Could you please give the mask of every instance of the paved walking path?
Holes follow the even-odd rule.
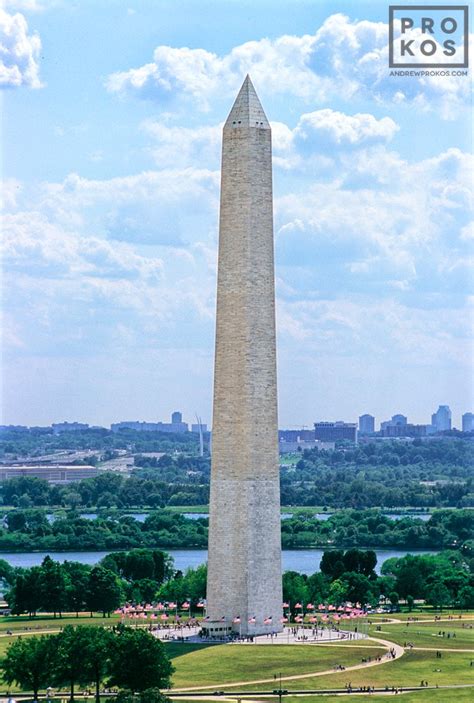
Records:
[[[380,661],[376,660],[346,667],[343,669],[344,673],[384,664],[397,659],[404,655],[405,651],[403,647],[392,642],[376,638],[371,638],[371,640],[386,648],[387,652],[381,657]],[[174,688],[172,692],[200,691],[232,688],[245,686],[258,685],[268,683],[275,684],[274,677],[264,679],[226,683],[180,688]],[[280,681],[293,681],[323,676],[341,672],[337,671],[333,668],[317,672],[288,676],[282,676]],[[388,653],[391,649],[394,653],[393,657]]]
[[[380,690],[376,690],[372,694],[365,691],[354,691],[350,692],[341,690],[331,694],[319,692],[315,695],[320,695],[323,702],[327,695],[336,696],[364,696],[372,698],[374,696],[388,695],[393,696],[394,692],[391,687],[390,691]],[[474,684],[453,684],[437,687],[431,686],[418,689],[417,687],[411,687],[407,689],[397,688],[397,692],[402,695],[408,693],[430,690],[435,691],[469,688],[473,688]],[[210,700],[215,701],[216,696],[200,696],[191,694],[185,700],[205,701]],[[263,697],[258,700],[257,698],[253,699],[245,697],[245,703],[268,703],[270,697]],[[303,697],[314,696],[315,692],[299,692],[295,693],[290,693],[291,697]],[[220,696],[219,701],[223,703],[234,703],[238,697],[224,696]],[[173,698],[172,692],[169,696]]]

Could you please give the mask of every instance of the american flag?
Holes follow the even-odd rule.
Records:
[[[238,624],[242,621],[241,620],[240,616],[237,616],[233,618],[233,622],[234,624]]]
[[[265,625],[269,625],[272,624],[272,617],[270,616],[264,619],[264,623]]]
[[[254,624],[256,623],[256,619],[254,615],[253,617],[249,618],[248,623],[250,624]]]
[[[224,615],[223,617],[222,615],[221,622],[225,622],[226,619]]]

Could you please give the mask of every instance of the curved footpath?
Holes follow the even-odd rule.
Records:
[[[387,651],[382,657],[380,661],[376,660],[346,667],[344,673],[380,665],[399,659],[405,652],[404,647],[389,641],[371,637],[369,640],[377,643],[385,647]],[[269,683],[274,685],[275,681],[273,677],[269,678],[247,681],[234,682],[192,687],[178,688],[171,689],[173,693],[192,691],[202,691],[220,689],[225,689],[238,687],[264,684]],[[334,667],[326,670],[304,674],[289,676],[282,676],[280,681],[293,681],[323,676],[335,673]],[[393,656],[389,653],[393,650]]]

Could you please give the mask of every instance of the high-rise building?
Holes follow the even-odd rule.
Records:
[[[403,427],[407,425],[408,421],[407,417],[401,414],[396,414],[392,416],[391,420],[385,421],[381,423],[380,428],[381,432],[384,432],[387,428],[392,427]]]
[[[470,412],[467,412],[462,415],[462,431],[465,432],[473,432],[474,430],[474,413]]]
[[[381,431],[381,437],[411,437],[416,438],[423,437],[430,433],[427,428],[431,426],[421,425],[416,425],[408,423],[406,424],[398,424],[382,423],[385,425]]]
[[[245,635],[281,631],[282,599],[281,543],[277,402],[272,185],[271,129],[251,81],[247,76],[225,123],[223,133],[218,266],[216,337],[212,438],[212,453],[207,598],[207,621],[202,624],[207,632],[220,635],[233,629]]]
[[[114,432],[118,432],[128,430],[151,432],[182,433],[189,431],[188,424],[183,422],[182,421],[182,416],[180,412],[176,412],[171,415],[172,422],[168,423],[158,422],[130,421],[124,421],[111,424],[111,430]]]
[[[365,414],[359,417],[359,434],[370,434],[374,433],[375,429],[375,419],[371,414]]]
[[[448,405],[440,405],[436,413],[432,414],[432,424],[435,428],[437,432],[439,432],[451,430],[451,411]]]
[[[342,421],[330,422],[322,422],[314,423],[315,433],[315,439],[327,442],[332,442],[340,440],[347,440],[353,442],[357,442],[357,423],[347,423]]]

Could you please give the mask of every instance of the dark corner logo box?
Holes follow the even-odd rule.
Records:
[[[468,6],[462,5],[389,5],[389,68],[407,67],[452,68],[468,68]]]

